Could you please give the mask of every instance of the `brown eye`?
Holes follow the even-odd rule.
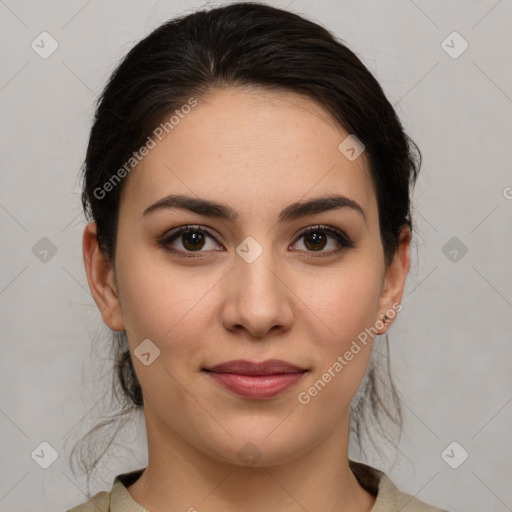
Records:
[[[178,228],[159,241],[159,245],[174,253],[195,253],[207,252],[208,249],[213,250],[219,250],[220,245],[217,242],[214,236],[207,230],[198,226],[184,226],[179,228]],[[210,240],[215,243],[210,243],[210,247],[208,247],[208,243]]]
[[[321,255],[327,255],[337,253],[343,250],[354,247],[355,245],[342,231],[328,226],[318,225],[309,228],[300,235],[299,239],[304,239],[304,245],[306,249],[306,252],[321,252]],[[335,240],[335,249],[328,251],[323,251],[329,243],[330,238]],[[338,246],[336,249],[336,243]]]
[[[195,232],[191,231],[187,232],[181,234],[183,246],[188,250],[195,250],[200,249],[204,246],[205,240],[204,234],[200,232]]]
[[[318,232],[311,232],[304,236],[304,240],[305,246],[309,249],[314,251],[323,249],[327,243],[327,237],[324,233],[316,231]]]

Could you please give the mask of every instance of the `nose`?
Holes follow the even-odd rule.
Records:
[[[272,331],[285,331],[290,329],[292,324],[294,315],[293,301],[295,297],[289,283],[290,277],[272,255],[270,250],[262,252],[254,261],[250,262],[237,255],[234,263],[234,267],[230,273],[229,281],[225,291],[225,298],[222,311],[222,321],[225,328],[230,331],[245,330],[253,337],[262,338]]]

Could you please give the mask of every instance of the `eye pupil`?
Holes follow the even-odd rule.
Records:
[[[198,226],[182,226],[166,237],[158,241],[164,249],[175,254],[185,257],[188,252],[191,258],[193,256],[189,253],[195,252],[199,255],[210,252],[216,252],[218,248],[213,251],[202,251],[208,238],[216,242],[216,237],[208,231]],[[322,253],[317,256],[326,255],[333,255],[344,251],[348,248],[354,247],[354,243],[350,241],[344,233],[338,230],[329,227],[319,226],[312,227],[302,233],[299,238],[307,249],[301,252],[315,252]],[[328,244],[330,238],[343,248],[325,253],[324,249]],[[178,243],[182,245],[182,248],[172,246]]]
[[[308,249],[316,250],[320,250],[324,248],[325,246],[326,240],[326,236],[325,234],[318,231],[307,234],[305,237],[305,244]],[[308,240],[313,240],[313,244],[311,245]],[[315,245],[319,243],[317,242],[321,242],[321,246]]]
[[[182,234],[183,246],[188,249],[194,250],[198,248],[201,249],[204,244],[204,234],[196,231],[192,231]]]

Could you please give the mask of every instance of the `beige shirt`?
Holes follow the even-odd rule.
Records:
[[[448,512],[448,511],[429,505],[408,494],[402,493],[384,473],[370,466],[349,459],[349,467],[363,488],[377,498],[371,512]],[[130,495],[127,488],[139,478],[145,468],[118,475],[114,479],[112,488],[110,492],[102,491],[93,496],[86,502],[65,512],[149,512],[145,508],[138,504]]]

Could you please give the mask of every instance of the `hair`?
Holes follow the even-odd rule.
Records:
[[[115,262],[116,235],[122,181],[104,194],[97,193],[145,142],[158,126],[192,97],[200,98],[212,90],[230,87],[249,87],[272,91],[292,92],[317,102],[348,132],[364,143],[369,170],[377,198],[381,238],[387,266],[398,248],[401,229],[407,225],[412,231],[410,195],[421,165],[421,151],[405,132],[394,110],[376,79],[351,50],[322,26],[291,12],[256,2],[243,2],[197,11],[165,22],[132,48],[114,71],[98,100],[82,172],[82,205],[86,218],[96,222],[99,248],[111,262]],[[351,433],[361,449],[363,433],[371,423],[380,426],[379,434],[393,443],[383,422],[389,419],[402,433],[402,416],[399,397],[389,370],[389,345],[386,334],[387,364],[375,364],[373,355],[351,411]],[[113,332],[114,380],[112,390],[121,408],[120,412],[90,430],[82,441],[132,412],[143,409],[143,394],[134,370],[125,332]],[[111,445],[112,437],[105,448],[88,462],[81,461],[88,476]],[[377,375],[380,370],[387,372],[387,384]]]

